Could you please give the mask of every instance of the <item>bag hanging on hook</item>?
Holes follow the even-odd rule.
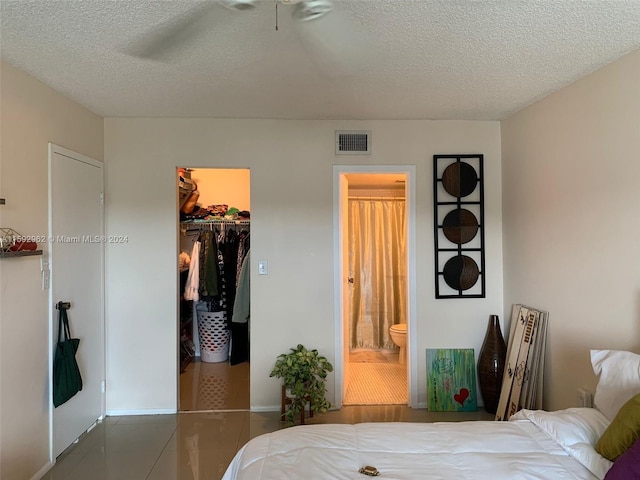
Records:
[[[75,356],[81,339],[71,338],[67,310],[64,302],[58,302],[58,339],[55,349],[53,367],[53,399],[54,407],[58,407],[66,402],[80,391],[83,387],[81,374]],[[61,334],[64,338],[61,341]]]

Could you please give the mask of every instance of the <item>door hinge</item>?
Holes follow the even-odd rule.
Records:
[[[101,205],[104,205],[104,192],[101,192],[100,195],[100,201]]]
[[[103,395],[106,391],[106,382],[104,379],[101,383],[101,393],[103,393]]]

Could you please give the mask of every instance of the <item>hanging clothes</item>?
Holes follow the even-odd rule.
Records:
[[[238,250],[236,260],[236,280],[235,285],[237,290],[237,288],[242,267],[242,263],[244,258],[245,253],[244,246],[246,236],[242,235],[240,236]]]
[[[187,300],[199,301],[199,279],[200,267],[199,269],[200,252],[201,242],[195,241],[193,247],[186,284],[184,291],[184,299]]]
[[[182,299],[184,300],[184,293],[186,286],[190,265],[190,257],[186,252],[182,251],[179,256],[178,261],[179,269],[180,291],[182,295]]]
[[[186,284],[192,287],[188,295],[198,294],[198,299],[203,303],[198,305],[197,309],[204,309],[208,312],[222,312],[228,329],[231,333],[231,347],[230,364],[235,365],[249,360],[249,321],[250,311],[249,298],[249,260],[247,256],[250,247],[248,226],[230,222],[203,223],[198,240],[199,250],[192,252],[190,270],[191,276]],[[238,285],[241,285],[241,301],[237,303]],[[238,304],[237,321],[234,322],[234,308]]]
[[[216,237],[212,231],[207,231],[202,234],[200,239],[202,243],[202,247],[200,251],[200,261],[199,294],[202,299],[212,300],[219,295],[218,287],[220,274],[219,269]]]
[[[218,242],[222,257],[223,270],[221,268],[224,287],[225,304],[227,324],[230,325],[233,314],[233,308],[235,300],[236,291],[235,284],[236,286],[237,264],[236,260],[238,252],[239,238],[234,226],[228,226],[224,238],[224,242]]]
[[[234,304],[232,322],[235,323],[247,323],[250,317],[250,274],[249,270],[250,260],[250,254],[248,251],[243,260]]]
[[[232,315],[231,317],[232,321],[229,323],[232,334],[232,348],[230,360],[230,365],[235,365],[249,360],[250,344],[249,339],[250,299],[249,282],[250,278],[249,247],[249,232],[243,231],[240,236],[237,258],[241,260],[237,275],[238,288],[236,289]]]

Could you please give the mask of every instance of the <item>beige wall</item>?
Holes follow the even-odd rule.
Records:
[[[252,294],[253,318],[252,407],[272,407],[278,404],[277,380],[267,378],[275,357],[297,342],[307,343],[334,358],[333,289],[332,164],[415,164],[417,168],[417,264],[419,400],[425,402],[425,347],[481,346],[488,314],[508,312],[512,302],[527,303],[551,311],[545,406],[551,409],[574,405],[577,386],[593,387],[595,380],[588,366],[588,348],[640,349],[640,251],[637,246],[640,230],[636,217],[639,199],[640,95],[636,85],[640,74],[640,52],[636,52],[503,121],[501,133],[497,122],[372,121],[368,122],[314,121],[310,122],[192,119],[110,119],[104,120],[3,61],[0,67],[0,195],[8,204],[0,207],[0,226],[9,226],[26,235],[47,233],[47,142],[51,141],[97,159],[107,158],[107,233],[129,234],[130,244],[107,247],[108,408],[114,412],[175,410],[176,406],[176,291],[175,167],[180,165],[251,168],[253,268],[258,259],[270,260],[270,276],[256,277]],[[49,450],[49,405],[48,378],[49,351],[47,294],[41,290],[39,258],[0,259],[0,478],[28,479],[47,466]],[[434,153],[485,153],[488,299],[434,301],[431,158]],[[334,129],[372,129],[374,154],[366,157],[336,157],[333,153]],[[504,216],[504,299],[502,293],[502,212]]]
[[[194,169],[192,172],[192,178],[198,187],[198,191],[200,195],[197,203],[203,207],[219,204],[226,204],[229,208],[235,207],[242,211],[245,210],[250,211],[250,171],[246,169]]]
[[[502,123],[504,266],[505,308],[512,303],[524,303],[550,311],[545,386],[545,408],[556,409],[575,405],[577,387],[595,388],[595,378],[590,368],[589,349],[640,349],[640,163],[638,156],[640,149],[640,51],[637,51],[519,112]]]
[[[316,348],[333,360],[336,336],[333,312],[333,164],[416,165],[417,204],[416,263],[417,326],[419,403],[426,404],[425,347],[471,347],[480,350],[489,314],[502,314],[501,156],[499,122],[395,121],[303,121],[186,119],[105,119],[106,208],[108,233],[129,235],[128,245],[107,245],[107,285],[108,413],[157,412],[176,410],[176,379],[176,255],[175,166],[182,165],[209,167],[251,168],[252,318],[251,406],[255,409],[279,407],[279,380],[267,377],[277,355],[300,343]],[[434,300],[432,197],[432,155],[439,153],[485,153],[487,273],[487,299]],[[337,129],[372,129],[372,156],[335,156],[333,132]],[[257,260],[269,260],[269,276],[257,276]],[[333,402],[334,376],[329,379],[329,397]]]
[[[21,480],[30,478],[47,466],[49,459],[49,429],[50,397],[48,389],[50,350],[48,311],[48,293],[41,288],[40,257],[0,259],[0,478]],[[1,62],[0,67],[0,197],[6,198],[6,205],[0,206],[0,226],[12,228],[24,235],[47,235],[48,175],[48,142],[53,142],[97,159],[103,159],[103,119],[92,113],[7,63]]]

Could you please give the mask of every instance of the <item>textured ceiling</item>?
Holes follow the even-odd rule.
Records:
[[[263,0],[251,11],[234,11],[202,1],[99,0],[13,1],[0,0],[0,36],[2,58],[102,116],[336,119],[501,119],[640,46],[640,0],[337,0],[330,15],[305,23],[291,20],[292,5],[278,5],[278,31],[275,27],[276,0]],[[200,17],[188,29],[168,42],[159,61],[130,55],[176,21],[187,21],[194,8]]]

